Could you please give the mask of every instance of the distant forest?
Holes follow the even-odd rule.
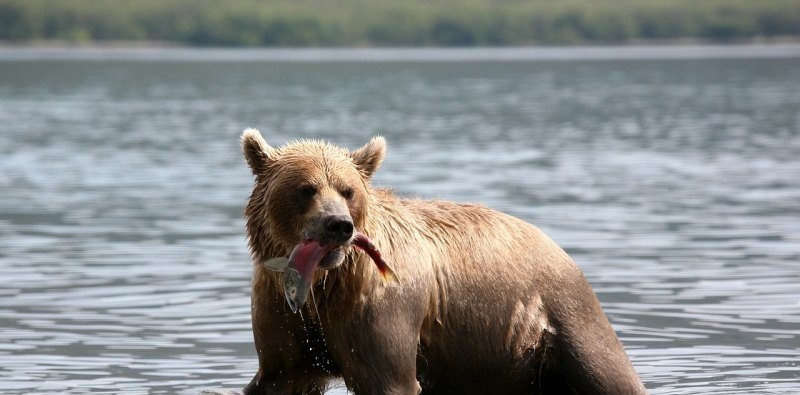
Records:
[[[33,43],[53,40],[80,43],[107,41],[153,41],[199,46],[270,46],[293,47],[320,46],[476,46],[559,45],[625,43],[640,40],[676,40],[688,38],[714,42],[725,42],[776,37],[800,37],[800,0],[423,0],[136,0],[0,0],[0,41]]]

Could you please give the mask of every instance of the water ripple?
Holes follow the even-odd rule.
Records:
[[[106,60],[0,61],[0,279],[0,392],[9,394],[92,393],[137,394],[193,394],[208,388],[241,388],[257,369],[249,318],[249,266],[241,211],[252,182],[235,141],[244,127],[261,127],[272,145],[300,137],[330,138],[352,149],[379,132],[389,139],[388,157],[375,182],[404,194],[483,203],[536,223],[568,250],[585,271],[651,394],[797,393],[800,374],[800,158],[800,95],[800,65],[795,55],[762,60],[740,56],[736,59],[561,61],[346,63],[304,62],[133,62]],[[332,394],[346,393],[340,382]]]

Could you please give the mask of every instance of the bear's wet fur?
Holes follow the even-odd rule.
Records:
[[[259,364],[258,372],[244,391],[248,394],[323,394],[332,380],[340,377],[355,394],[529,394],[533,393],[636,394],[647,393],[587,281],[569,256],[539,229],[519,219],[479,205],[401,198],[386,190],[373,188],[369,182],[385,157],[386,143],[380,136],[353,152],[319,140],[301,140],[276,148],[269,146],[256,129],[247,129],[241,139],[244,155],[255,177],[255,185],[244,213],[254,270],[252,288],[252,323]],[[332,266],[315,271],[311,295],[299,313],[292,313],[284,297],[281,275],[262,266],[270,258],[288,256],[295,245],[302,242],[311,217],[330,204],[345,205],[356,229],[371,238],[399,277],[397,284],[384,284],[366,253],[347,245],[338,250]]]

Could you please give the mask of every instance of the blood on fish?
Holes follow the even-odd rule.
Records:
[[[323,257],[333,249],[335,245],[322,245],[317,240],[307,239],[295,246],[284,269],[283,262],[274,259],[269,261],[267,267],[273,270],[283,270],[284,293],[287,301],[293,312],[299,311],[307,299],[314,273]],[[396,274],[382,257],[380,252],[374,244],[365,234],[358,232],[354,240],[353,244],[367,253],[375,264],[384,283],[393,282],[398,282]]]

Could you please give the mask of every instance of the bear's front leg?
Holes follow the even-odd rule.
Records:
[[[245,395],[280,394],[290,395],[301,394],[323,394],[331,375],[329,367],[318,362],[329,358],[327,351],[313,329],[309,329],[313,323],[307,322],[305,326],[300,314],[292,313],[281,294],[269,289],[253,293],[254,297],[252,305],[252,322],[254,337],[259,363],[259,370],[243,391]]]
[[[340,325],[325,328],[326,333],[330,333],[331,339],[336,346],[330,349],[340,366],[343,378],[348,388],[358,395],[417,395],[422,391],[416,377],[416,363],[419,325],[415,324],[401,314],[387,314],[387,310],[382,310],[377,307],[365,307],[361,314],[349,320],[350,325]]]

